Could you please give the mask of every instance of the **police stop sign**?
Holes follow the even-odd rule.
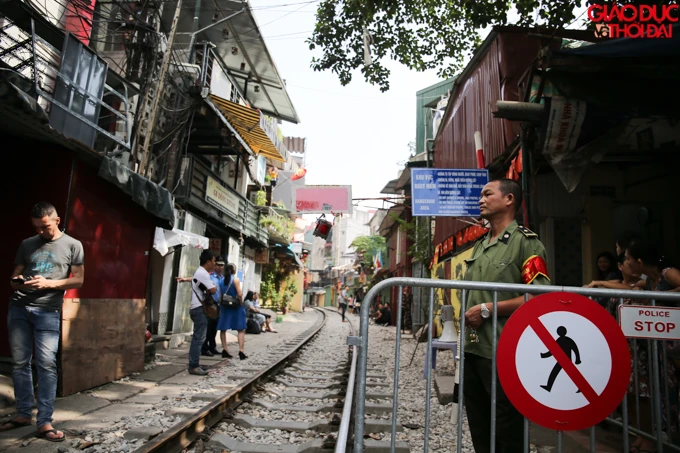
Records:
[[[661,306],[619,305],[619,317],[621,328],[625,336],[631,338],[643,338],[665,340],[676,340],[680,339],[680,308],[666,307]]]
[[[598,304],[583,296],[570,293],[559,292],[538,296],[523,304],[508,320],[499,339],[497,354],[498,376],[504,391],[513,406],[529,420],[547,428],[565,431],[586,429],[602,421],[614,411],[626,395],[631,369],[631,361],[627,341],[615,319]]]

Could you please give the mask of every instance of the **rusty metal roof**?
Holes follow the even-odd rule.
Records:
[[[300,153],[306,153],[306,138],[294,137],[284,137],[284,144],[289,152]]]

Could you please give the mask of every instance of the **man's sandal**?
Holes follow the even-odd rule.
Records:
[[[32,422],[21,422],[14,420],[9,420],[0,424],[1,425],[11,425],[10,427],[6,428],[0,429],[0,432],[10,431],[11,430],[23,427],[30,426],[31,426]]]
[[[51,433],[56,435],[59,431],[55,429],[51,429],[36,433],[36,437],[52,442],[61,442],[65,440],[66,436],[64,433],[61,437],[48,437],[47,434]]]

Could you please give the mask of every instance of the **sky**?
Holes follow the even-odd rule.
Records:
[[[389,92],[381,93],[378,87],[367,84],[358,70],[349,85],[343,87],[333,72],[314,72],[310,66],[313,53],[305,42],[314,29],[317,3],[301,4],[302,0],[250,0],[258,24],[281,76],[286,81],[288,92],[301,122],[296,125],[284,122],[280,127],[286,136],[307,138],[306,185],[351,185],[353,198],[386,197],[379,192],[390,180],[395,179],[409,155],[408,143],[416,140],[416,92],[441,81],[435,70],[416,72],[392,61],[384,62],[391,71]],[[379,201],[365,201],[358,204],[366,208],[389,208],[392,204]],[[520,17],[512,9],[507,17],[512,24]],[[584,16],[585,7],[577,7],[577,20]],[[480,31],[483,39],[491,31],[489,27]],[[580,22],[575,20],[569,28],[577,28]]]
[[[419,73],[393,62],[388,67],[392,70],[389,92],[381,93],[378,87],[366,83],[359,72],[345,88],[341,85],[336,75],[330,72],[316,72],[309,68],[313,54],[305,42],[314,29],[316,4],[279,6],[286,3],[296,3],[302,0],[250,0],[256,19],[281,76],[286,81],[288,92],[300,119],[299,125],[284,122],[280,127],[285,136],[307,137],[306,185],[351,185],[353,198],[385,197],[379,193],[388,181],[396,178],[400,167],[396,164],[407,160],[409,153],[408,142],[415,141],[416,127],[416,92],[441,80],[434,71]],[[383,208],[381,201],[370,201],[360,204],[365,207]]]

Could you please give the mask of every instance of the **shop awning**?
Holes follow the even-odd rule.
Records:
[[[140,205],[148,212],[159,218],[166,221],[165,226],[173,227],[175,220],[172,195],[168,190],[138,174],[114,159],[106,157],[101,162],[98,173],[99,177],[113,184],[133,199],[136,203]]]
[[[582,180],[591,165],[607,160],[614,161],[631,162],[635,153],[642,154],[665,150],[666,143],[672,144],[677,133],[678,108],[680,101],[680,92],[677,88],[680,83],[680,25],[676,24],[669,39],[650,39],[628,38],[612,39],[585,46],[555,50],[534,63],[543,70],[535,76],[532,86],[549,86],[541,99],[532,98],[532,102],[540,102],[544,107],[544,117],[538,134],[544,138],[540,149],[545,159],[559,177],[568,192],[572,192]],[[671,125],[661,138],[655,129],[660,119],[667,119]]]
[[[167,255],[171,247],[180,246],[189,246],[200,249],[209,249],[209,239],[205,237],[192,233],[184,231],[178,229],[168,230],[156,227],[153,248],[155,249],[163,256]]]
[[[218,108],[237,132],[241,136],[256,155],[262,154],[266,157],[276,161],[285,162],[286,160],[285,156],[286,152],[282,142],[279,138],[275,136],[276,132],[266,133],[267,123],[266,118],[257,110],[231,102],[214,95],[210,95],[210,99],[214,105]],[[272,122],[272,129],[277,124]]]
[[[381,190],[380,194],[396,194],[399,192],[397,191],[396,190],[396,186],[398,179],[396,179],[388,182],[385,187]]]
[[[291,260],[300,268],[304,268],[303,264],[298,257],[290,248],[279,245],[274,246],[269,248],[277,255],[282,255]]]
[[[394,225],[397,221],[396,218],[401,218],[402,213],[408,208],[403,205],[397,205],[392,207],[387,211],[387,215],[383,219],[378,230],[378,234],[387,237],[387,236]]]
[[[192,32],[197,29],[203,29],[196,37],[196,43],[209,42],[219,57],[220,63],[228,72],[232,81],[245,96],[253,107],[261,110],[267,114],[295,124],[301,122],[287,91],[286,84],[278,69],[255,17],[254,11],[262,7],[253,8],[249,0],[214,0],[210,2],[202,2],[198,0],[183,0],[182,11],[191,14],[195,11],[193,24],[181,18],[175,42],[177,46],[187,45]],[[164,10],[174,11],[177,0],[163,0]],[[166,14],[163,19],[167,29],[171,28],[170,19],[171,15]],[[228,16],[233,16],[219,26],[207,27]]]

